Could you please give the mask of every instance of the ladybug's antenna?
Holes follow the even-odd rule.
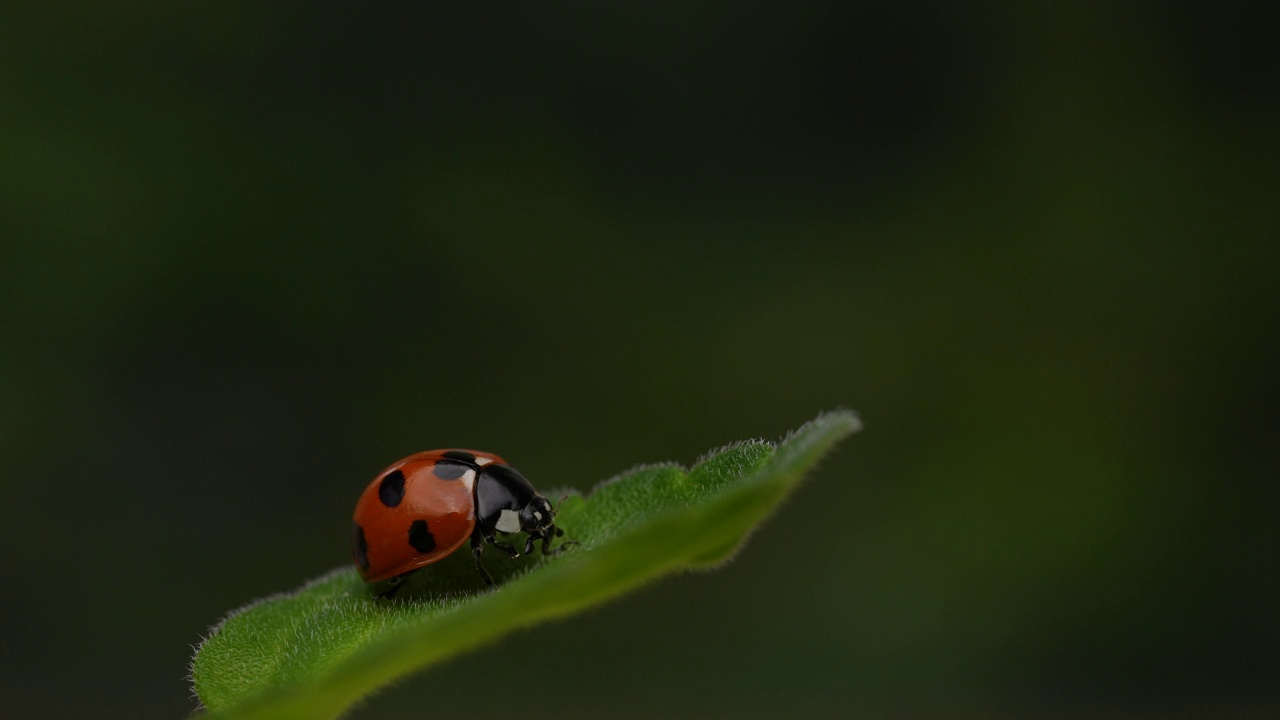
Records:
[[[553,514],[558,514],[560,505],[569,497],[566,492],[559,500],[553,510]]]

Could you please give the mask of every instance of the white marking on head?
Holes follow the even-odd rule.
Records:
[[[475,470],[467,469],[460,478],[460,480],[470,492],[474,492],[474,487],[476,476]]]
[[[477,456],[475,462],[477,465],[482,467],[495,461],[491,458]]]
[[[501,532],[508,533],[514,533],[519,532],[521,528],[518,513],[509,509],[502,509],[498,520],[495,524],[495,529]]]
[[[533,514],[535,518],[536,519],[540,521],[544,518],[541,512],[535,511]]]

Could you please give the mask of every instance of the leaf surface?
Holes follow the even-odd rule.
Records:
[[[228,615],[199,647],[190,668],[194,688],[209,718],[336,718],[360,699],[398,678],[494,640],[518,628],[569,615],[664,575],[687,569],[713,567],[731,558],[749,536],[835,442],[860,428],[855,414],[839,411],[820,415],[777,444],[751,440],[715,450],[689,470],[673,464],[637,467],[597,486],[587,497],[570,493],[561,506],[556,523],[581,545],[551,559],[538,554],[509,561],[491,550],[484,560],[501,585],[497,591],[486,591],[466,552],[458,552],[412,577],[393,602],[376,599],[352,568],[339,568],[293,591],[259,600]]]

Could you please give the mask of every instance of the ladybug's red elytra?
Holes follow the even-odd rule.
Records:
[[[395,586],[386,596],[392,595],[406,575],[448,556],[469,539],[477,568],[488,585],[496,584],[480,562],[486,542],[516,558],[521,552],[495,535],[527,533],[524,554],[532,552],[535,540],[541,540],[543,554],[552,555],[575,543],[568,542],[552,549],[552,538],[564,535],[554,524],[555,510],[520,473],[495,454],[472,450],[452,449],[416,453],[398,461],[378,474],[358,499],[353,520],[352,557],[364,581],[372,583],[390,579]]]

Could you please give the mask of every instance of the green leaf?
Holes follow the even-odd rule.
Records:
[[[411,577],[394,601],[377,600],[351,567],[338,569],[290,593],[264,598],[232,613],[215,628],[197,650],[190,670],[194,688],[210,718],[335,718],[363,697],[398,678],[491,641],[518,628],[564,616],[616,596],[660,576],[685,569],[713,567],[731,558],[747,537],[831,446],[860,427],[856,415],[844,411],[822,414],[777,444],[750,440],[714,451],[688,471],[674,464],[637,467],[599,485],[588,497],[572,494],[562,504],[556,523],[581,545],[551,559],[537,554],[512,561],[486,554],[486,563],[501,585],[495,592],[484,589],[467,553],[457,553]]]

